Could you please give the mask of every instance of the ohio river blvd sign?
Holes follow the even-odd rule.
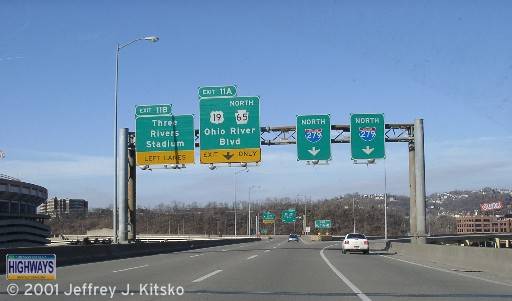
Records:
[[[194,124],[192,115],[162,115],[160,116],[137,116],[136,121],[136,157],[137,165],[186,164],[194,164]]]
[[[259,101],[258,97],[226,97],[222,98],[200,98],[200,162],[204,164],[221,163],[249,163],[261,161],[260,137],[261,133],[260,128]]]

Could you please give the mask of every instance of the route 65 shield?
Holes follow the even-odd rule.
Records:
[[[360,127],[359,130],[359,135],[361,139],[368,142],[372,141],[375,138],[376,134],[376,128],[374,127]]]
[[[311,143],[315,143],[321,140],[322,136],[322,129],[305,129],[305,139]]]

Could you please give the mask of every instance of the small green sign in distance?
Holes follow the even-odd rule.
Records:
[[[315,220],[315,228],[320,229],[330,229],[332,226],[331,220]]]
[[[283,223],[294,223],[296,220],[296,210],[294,209],[288,209],[290,210],[285,210],[281,212],[281,219]]]
[[[262,218],[264,220],[274,220],[275,218],[275,214],[269,211],[265,211],[264,213],[263,211]]]
[[[212,86],[200,87],[198,92],[200,98],[207,98],[226,97],[235,97],[237,94],[236,86],[232,85],[228,86]]]
[[[156,105],[137,105],[136,108],[135,113],[136,117],[149,116],[167,115],[171,115],[172,113],[172,105],[170,104],[158,104]]]
[[[296,120],[297,150],[297,157],[299,161],[304,160],[308,161],[319,160],[331,160],[331,141],[330,134],[331,128],[330,115],[298,115]]]
[[[351,140],[351,148],[352,160],[385,159],[385,127],[384,114],[351,114],[351,122],[350,126]]]

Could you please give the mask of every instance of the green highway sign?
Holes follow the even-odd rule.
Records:
[[[241,96],[228,98],[200,98],[200,162],[204,164],[219,163],[240,163],[261,162],[261,157],[260,141],[261,137],[259,106],[259,97],[242,97]]]
[[[135,111],[135,113],[136,117],[147,116],[169,115],[173,114],[172,113],[172,105],[170,104],[158,104],[156,105],[137,105]]]
[[[332,227],[331,220],[315,220],[315,228],[318,229],[330,229]]]
[[[198,92],[200,98],[208,98],[227,97],[233,97],[237,95],[236,86],[232,85],[230,86],[214,86],[200,87]]]
[[[263,211],[262,218],[264,220],[274,220],[275,218],[275,214],[269,211],[265,211],[264,213]]]
[[[294,209],[289,209],[281,212],[281,219],[283,223],[295,223],[296,219],[296,210]]]
[[[194,152],[195,142],[194,123],[192,115],[162,115],[160,116],[146,116],[136,117],[136,157],[137,165],[176,164],[194,164]]]
[[[275,222],[275,214],[269,211],[264,211],[262,215],[262,219],[264,224],[271,224]]]
[[[298,115],[296,121],[296,131],[297,139],[296,137],[297,151],[297,160],[305,160],[309,161],[316,160],[331,160],[331,146],[330,129],[331,131],[330,115]]]
[[[351,122],[350,126],[351,140],[351,152],[353,160],[380,159],[385,158],[385,129],[384,114],[351,114]]]

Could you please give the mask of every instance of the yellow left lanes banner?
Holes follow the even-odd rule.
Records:
[[[194,164],[194,150],[188,150],[184,151],[167,151],[145,152],[137,152],[136,157],[137,165],[141,165],[178,164]]]

